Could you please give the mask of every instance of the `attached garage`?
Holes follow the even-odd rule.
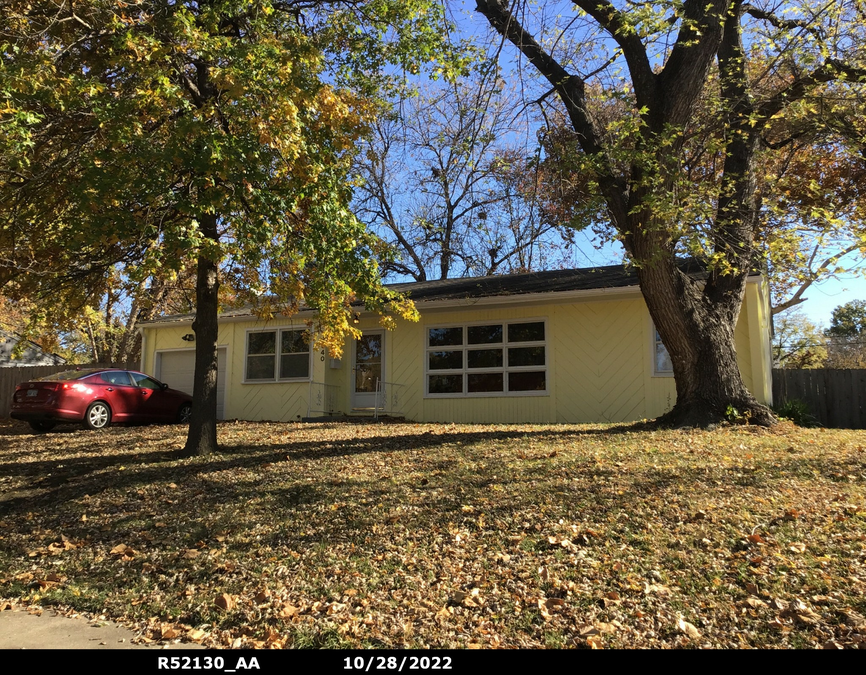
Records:
[[[157,379],[169,385],[172,389],[176,389],[192,395],[193,391],[195,360],[195,349],[179,349],[178,350],[158,351],[156,355],[155,368],[155,375]],[[217,406],[217,419],[225,419],[225,399],[227,376],[227,348],[218,348]]]

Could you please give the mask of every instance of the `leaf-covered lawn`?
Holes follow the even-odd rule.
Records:
[[[100,434],[69,428],[37,437],[18,424],[0,427],[0,596],[8,604],[55,605],[127,621],[147,640],[190,639],[211,646],[338,647],[848,647],[866,645],[866,431],[728,428],[711,431],[656,431],[606,426],[225,423],[220,425],[221,455],[179,461],[171,454],[185,439],[182,426],[114,428]]]

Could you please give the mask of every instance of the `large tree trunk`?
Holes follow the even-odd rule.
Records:
[[[217,351],[218,329],[218,263],[205,251],[198,255],[196,289],[196,317],[193,323],[193,330],[195,334],[195,362],[192,411],[186,445],[181,453],[185,456],[207,455],[217,450],[216,412],[217,408]],[[215,215],[206,214],[202,217],[201,224],[203,234],[214,242],[218,241],[217,220]]]
[[[639,268],[638,275],[642,292],[654,323],[672,360],[677,393],[677,399],[674,408],[657,420],[661,425],[682,426],[703,426],[739,418],[760,425],[771,425],[776,421],[770,410],[756,400],[744,384],[738,363],[735,342],[735,329],[745,291],[747,269],[736,275],[720,275],[712,272],[705,283],[691,278],[679,269],[672,256]]]

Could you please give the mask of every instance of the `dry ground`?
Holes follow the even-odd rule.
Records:
[[[213,457],[179,460],[172,454],[184,441],[182,427],[114,428],[98,434],[69,427],[40,437],[19,424],[0,427],[0,594],[1,604],[54,606],[116,618],[138,629],[143,640],[193,640],[209,646],[328,647],[854,647],[866,645],[866,431],[798,429],[787,423],[771,432],[742,426],[706,431],[648,431],[638,427],[223,423],[219,429],[223,451]]]

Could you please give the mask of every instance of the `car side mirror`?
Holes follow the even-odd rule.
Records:
[[[160,383],[162,384],[160,386],[161,390],[165,390],[169,388],[169,385],[165,383]]]

